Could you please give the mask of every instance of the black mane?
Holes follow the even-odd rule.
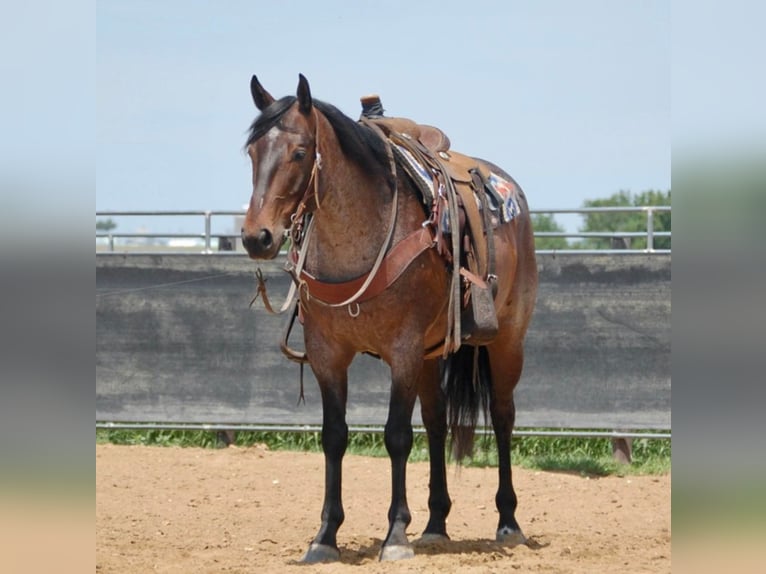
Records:
[[[323,114],[333,128],[344,154],[361,167],[370,172],[385,178],[390,187],[393,183],[390,168],[386,143],[370,128],[349,118],[333,105],[317,100],[313,100],[313,104],[319,112]],[[279,122],[284,115],[298,99],[294,96],[286,96],[270,104],[251,124],[245,146],[249,146],[261,137]]]
[[[272,103],[254,120],[249,129],[249,134],[245,144],[245,148],[252,144],[277,124],[282,117],[297,99],[295,96],[286,96]]]

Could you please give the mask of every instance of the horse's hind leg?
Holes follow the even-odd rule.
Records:
[[[497,541],[512,545],[522,544],[527,541],[516,519],[517,497],[513,486],[511,464],[511,436],[515,421],[515,408],[513,391],[520,377],[523,363],[523,348],[520,344],[495,344],[490,349],[490,365],[492,372],[492,389],[490,407],[490,412],[498,449],[498,465],[499,483],[496,495],[496,506],[499,513],[499,518],[496,536]]]
[[[429,493],[428,505],[429,509],[429,521],[420,540],[424,541],[448,539],[446,528],[446,519],[451,507],[451,502],[448,491],[446,476],[445,446],[447,434],[446,411],[446,399],[441,387],[438,364],[436,360],[425,361],[419,384],[419,394],[421,405],[421,412],[428,438],[430,470]]]

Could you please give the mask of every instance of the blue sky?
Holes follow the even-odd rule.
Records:
[[[131,1],[99,0],[96,5],[97,43],[97,210],[129,210],[240,209],[250,198],[250,165],[242,150],[246,129],[256,114],[248,88],[253,73],[275,97],[294,93],[299,72],[308,77],[314,97],[330,102],[355,119],[359,114],[359,96],[379,92],[389,115],[404,116],[443,128],[456,150],[487,158],[507,169],[525,189],[531,208],[580,207],[585,199],[605,197],[620,190],[670,189],[671,175],[671,72],[670,3],[665,0],[634,2],[600,0],[519,2],[515,1],[369,1],[275,2]],[[177,221],[160,223],[133,218],[119,221],[119,230],[199,231],[199,226]],[[572,230],[578,220],[557,218]]]

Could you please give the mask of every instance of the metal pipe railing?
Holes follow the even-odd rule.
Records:
[[[647,212],[647,249],[653,252],[654,248],[654,236],[655,238],[654,229],[654,210],[648,207]]]
[[[96,239],[107,239],[107,253],[116,252],[116,240],[125,239],[191,239],[200,240],[203,254],[227,253],[221,250],[213,251],[213,237],[235,239],[239,236],[239,232],[213,233],[213,218],[225,216],[232,217],[244,217],[245,210],[141,210],[107,211],[96,211],[96,217],[197,217],[202,218],[203,228],[202,233],[146,232],[125,232],[116,233],[110,230],[96,233]],[[592,238],[646,238],[646,249],[627,249],[613,250],[609,249],[587,250],[601,253],[615,251],[622,253],[669,253],[670,249],[656,249],[654,239],[671,237],[671,231],[655,231],[655,214],[659,212],[671,212],[671,206],[607,206],[603,207],[532,209],[531,214],[576,214],[585,215],[593,213],[631,213],[642,212],[646,214],[646,231],[535,232],[535,237]],[[151,250],[143,251],[133,248],[138,246],[131,246],[128,252],[137,254],[144,253],[178,253],[180,249],[165,245],[166,251]],[[579,249],[557,249],[555,250],[537,250],[542,253],[552,252],[559,253],[574,252],[583,254],[586,250]]]

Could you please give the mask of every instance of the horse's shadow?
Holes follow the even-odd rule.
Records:
[[[506,556],[511,556],[522,547],[532,550],[537,551],[549,546],[551,542],[543,542],[533,537],[528,537],[526,544],[515,546],[509,546],[491,539],[484,539],[480,538],[455,540],[425,541],[418,540],[412,541],[416,557],[420,555],[430,556],[443,555],[482,554],[498,554]],[[356,565],[378,559],[382,546],[383,540],[374,538],[356,547],[347,545],[341,548],[340,562],[345,564]]]

